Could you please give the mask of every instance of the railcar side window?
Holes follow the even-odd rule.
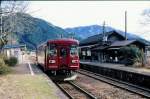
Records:
[[[78,54],[78,50],[76,45],[72,45],[70,48],[70,55],[77,55]]]
[[[57,50],[55,45],[53,44],[54,45],[50,44],[49,47],[48,54],[51,56],[56,56],[57,54]]]

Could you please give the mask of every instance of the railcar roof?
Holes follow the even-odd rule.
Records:
[[[48,40],[48,43],[70,43],[73,44],[71,43],[79,44],[79,41],[74,39],[55,39],[53,40]]]

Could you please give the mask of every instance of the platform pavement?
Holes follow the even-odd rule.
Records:
[[[30,73],[32,76],[37,75],[41,75],[46,79],[48,84],[50,88],[53,88],[53,90],[51,90],[51,94],[52,92],[54,96],[54,93],[56,97],[54,98],[61,99],[68,99],[68,97],[64,95],[64,94],[52,81],[47,75],[43,73],[43,71],[39,69],[35,63],[36,61],[35,62],[36,58],[35,60],[36,57],[28,55],[25,55],[27,56],[23,59],[25,59],[24,62],[24,63],[28,64],[28,65],[30,72]],[[49,97],[49,99],[52,99],[52,97]]]
[[[1,82],[0,83],[0,99],[68,99],[58,87],[53,83],[50,78],[40,70],[37,66],[33,64],[32,60],[28,60],[30,59],[29,57],[31,56],[26,56],[26,58],[22,64],[18,64],[17,66],[13,67],[12,66],[12,71],[11,73],[0,77]],[[30,68],[29,66],[30,63]],[[32,69],[32,74],[31,72]]]
[[[96,61],[91,62],[93,61],[81,61],[80,59],[80,63],[83,64],[87,65],[85,64],[89,65],[93,66],[91,65],[95,66],[99,66],[107,68],[120,70],[125,71],[138,73],[150,76],[150,69],[145,68],[141,67],[140,68],[136,67],[132,67],[126,66],[122,64],[112,63],[103,63]]]

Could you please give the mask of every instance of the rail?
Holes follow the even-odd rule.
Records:
[[[70,81],[66,82],[60,83],[59,82],[55,82],[55,83],[67,96],[71,99],[75,99],[79,98],[80,99],[82,96],[82,99],[85,99],[83,98],[88,99],[97,99],[97,97],[96,97],[90,93],[80,87],[76,84]],[[72,89],[70,92],[71,87],[70,89],[70,84],[71,86],[72,87],[76,89]],[[66,84],[68,88],[64,88],[66,87]],[[72,92],[74,91],[79,91],[77,92]]]
[[[136,85],[131,84],[126,82],[121,81],[108,77],[95,73],[88,71],[80,69],[81,70],[77,71],[79,73],[95,79],[98,80],[100,80],[101,81],[112,85],[126,90],[142,96],[148,98],[150,98],[150,90],[142,87],[140,87]]]

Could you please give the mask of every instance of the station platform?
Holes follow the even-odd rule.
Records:
[[[84,64],[89,65],[103,67],[113,69],[121,70],[130,72],[137,73],[150,76],[150,69],[144,68],[131,67],[123,65],[124,64],[117,64],[113,63],[115,64],[111,63],[106,63],[94,62],[84,61],[80,61],[80,64]]]
[[[138,85],[142,87],[149,88],[150,90],[150,69],[143,68],[131,67],[126,66],[122,64],[118,64],[104,63],[96,62],[84,61],[80,61],[80,68],[83,69],[96,73],[106,76],[117,79],[123,81],[128,82],[133,84]]]
[[[5,75],[1,75],[0,78],[0,99],[68,99],[68,98],[55,84],[43,71],[36,66],[33,60],[28,60],[33,58],[30,58],[32,57],[26,55],[25,60],[20,64],[15,65],[17,66],[11,67],[11,72]]]

